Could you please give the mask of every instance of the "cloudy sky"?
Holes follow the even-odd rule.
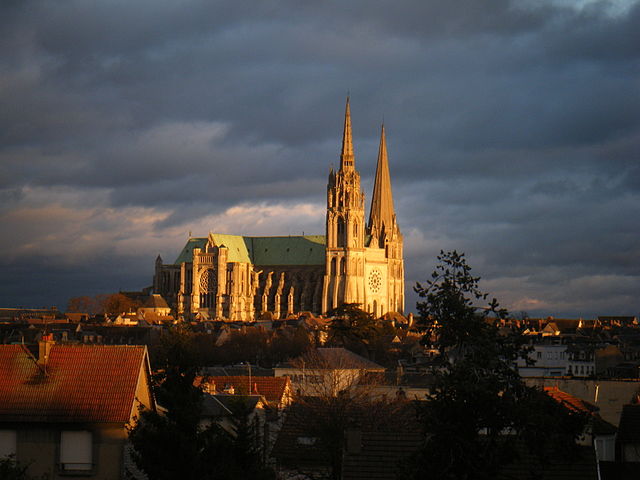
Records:
[[[201,237],[210,232],[262,235],[323,233],[326,174],[338,162],[345,97],[350,92],[357,168],[370,199],[380,125],[384,117],[397,215],[404,235],[408,311],[415,308],[414,282],[427,279],[440,249],[464,251],[486,290],[512,311],[540,315],[592,317],[607,314],[640,314],[640,2],[573,0],[268,1],[156,0],[48,1],[4,0],[0,10],[0,306],[65,306],[69,297],[143,288],[151,283],[155,256],[172,262],[191,232]]]

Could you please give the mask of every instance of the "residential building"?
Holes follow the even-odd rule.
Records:
[[[18,462],[28,466],[27,474],[34,477],[45,476],[52,480],[77,476],[109,480],[125,477],[125,453],[127,446],[127,428],[134,424],[141,409],[156,409],[150,386],[150,371],[146,346],[57,345],[45,338],[36,348],[30,349],[23,345],[0,345],[0,455],[14,454]]]
[[[349,389],[367,381],[372,376],[383,376],[385,371],[384,367],[373,362],[344,348],[318,348],[305,355],[285,364],[274,367],[275,377],[286,376],[290,378],[293,391],[304,396],[336,396],[339,392]]]

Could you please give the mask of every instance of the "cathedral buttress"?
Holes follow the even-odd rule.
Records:
[[[355,159],[353,147],[349,99],[347,99],[339,171],[330,170],[327,191],[326,243],[326,273],[324,279],[322,312],[326,312],[344,303],[353,303],[364,304],[364,244],[365,234],[364,211],[364,196],[360,183],[360,176],[355,167]]]

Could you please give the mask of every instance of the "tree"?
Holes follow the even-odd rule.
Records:
[[[132,455],[138,467],[145,472],[150,480],[167,480],[176,478],[191,479],[220,480],[240,478],[271,478],[270,471],[262,467],[255,451],[247,447],[247,430],[238,429],[242,434],[234,437],[215,423],[205,427],[201,422],[203,392],[193,384],[199,369],[199,358],[192,347],[194,334],[186,324],[175,325],[162,339],[154,351],[152,360],[158,372],[154,377],[154,389],[158,402],[166,411],[165,415],[152,411],[141,411],[138,423],[129,431],[129,438],[134,448]],[[239,411],[236,420],[242,427],[244,411]]]
[[[109,295],[104,299],[103,308],[104,313],[112,315],[115,315],[123,313],[127,313],[136,309],[142,305],[140,303],[121,293],[115,293],[110,295]]]
[[[345,435],[348,430],[355,427],[379,428],[389,423],[394,423],[400,405],[394,401],[387,401],[384,397],[375,395],[373,385],[360,365],[349,355],[332,356],[331,360],[319,354],[317,350],[311,350],[301,357],[290,362],[302,373],[301,391],[295,395],[283,429],[298,436],[303,432],[304,436],[313,440],[313,450],[322,458],[321,462],[327,470],[328,479],[337,480],[342,478],[343,457],[345,449]],[[309,473],[306,464],[309,459],[304,456],[286,460],[288,465],[305,476]],[[295,426],[288,430],[289,425]]]
[[[14,455],[7,456],[9,457],[0,458],[0,478],[8,480],[28,480],[32,477],[27,477],[27,471],[29,466],[20,463],[16,461]]]
[[[97,313],[97,307],[96,302],[94,297],[86,296],[82,296],[69,299],[67,309],[68,312],[72,312],[93,314]]]
[[[389,325],[384,325],[375,319],[372,314],[361,309],[358,304],[342,304],[327,314],[330,318],[328,345],[341,346],[370,358],[385,356],[385,349],[381,346],[383,336],[395,333],[394,328]]]
[[[141,306],[140,302],[136,301],[121,293],[115,293],[111,294],[99,294],[93,297],[87,296],[74,297],[68,300],[67,311],[72,312],[77,312],[93,314],[114,314],[126,313],[136,309]]]
[[[487,295],[479,290],[479,278],[472,275],[464,255],[454,251],[438,255],[439,264],[425,285],[417,284],[414,290],[425,300],[416,304],[420,315],[419,325],[424,334],[423,343],[437,349],[440,361],[434,371],[435,381],[427,402],[418,411],[425,434],[425,444],[414,457],[407,477],[412,478],[495,478],[501,467],[515,458],[518,446],[524,443],[541,455],[545,453],[543,446],[558,445],[568,448],[575,445],[575,439],[582,431],[585,419],[562,408],[540,390],[528,387],[523,383],[513,365],[514,359],[527,353],[517,332],[502,336],[495,325],[508,314],[494,299],[484,306],[475,303],[486,301]],[[541,437],[552,439],[544,442],[539,441]]]

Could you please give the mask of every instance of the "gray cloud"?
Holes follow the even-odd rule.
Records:
[[[637,287],[640,255],[637,245],[640,191],[640,98],[637,80],[640,69],[640,3],[631,1],[614,13],[609,2],[593,0],[580,8],[563,3],[501,0],[452,2],[441,0],[388,2],[370,1],[311,3],[269,1],[246,5],[229,2],[69,2],[3,2],[0,6],[0,215],[10,233],[0,240],[0,263],[14,276],[4,281],[1,304],[63,302],[65,295],[81,294],[83,284],[95,291],[145,285],[158,250],[171,257],[180,247],[185,231],[204,227],[203,218],[234,228],[246,228],[271,205],[323,205],[327,168],[337,162],[344,97],[351,90],[357,164],[370,194],[380,124],[384,115],[399,220],[407,241],[407,283],[426,278],[439,249],[465,250],[477,272],[514,307],[544,314],[591,315],[615,312],[639,313],[640,305],[630,292]],[[313,215],[303,229],[323,231],[323,219]],[[74,257],[95,276],[72,269]],[[239,205],[260,205],[235,211],[236,221],[227,212]],[[83,254],[99,247],[100,260]],[[273,225],[292,229],[283,218]]]

